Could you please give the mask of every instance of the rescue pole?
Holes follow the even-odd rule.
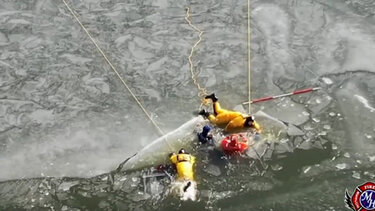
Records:
[[[272,100],[279,98],[295,95],[302,94],[319,90],[322,88],[320,87],[313,87],[315,88],[310,88],[299,90],[292,92],[284,94],[273,96],[265,97],[253,100],[249,102],[245,102],[241,104],[252,104],[256,103],[261,102]]]

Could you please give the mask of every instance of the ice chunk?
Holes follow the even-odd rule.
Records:
[[[322,131],[318,133],[318,135],[323,136],[327,135],[327,132],[326,131]]]
[[[314,117],[315,118],[312,118],[313,121],[317,123],[321,122],[320,121],[319,119]]]
[[[302,142],[297,148],[307,150],[312,148],[312,144],[311,141],[306,140]]]
[[[332,149],[335,150],[339,149],[338,148],[338,146],[337,145],[333,143],[332,145]]]
[[[306,174],[311,168],[311,166],[309,166],[303,170],[303,173]]]
[[[150,193],[151,195],[160,194],[163,190],[163,186],[157,181],[152,181],[150,184]]]
[[[80,66],[83,65],[88,62],[92,61],[92,59],[90,58],[86,58],[76,55],[66,53],[66,54],[61,55],[61,57],[66,59],[68,60],[72,63]]]
[[[58,190],[67,191],[73,186],[78,184],[80,182],[76,181],[71,181],[73,182],[63,182],[59,185]]]
[[[293,124],[289,124],[288,127],[288,128],[287,132],[289,136],[299,136],[304,135],[304,132],[294,125]]]
[[[281,165],[277,164],[273,165],[271,165],[272,170],[277,171],[279,171],[283,169],[283,167]]]
[[[342,164],[337,164],[335,167],[341,170],[348,168],[348,165],[345,163],[340,163]]]
[[[364,107],[369,109],[371,112],[375,111],[375,108],[374,108],[370,106],[368,100],[362,96],[360,95],[354,95],[354,97],[356,97],[360,103],[361,102],[364,106]]]
[[[220,176],[221,175],[221,171],[219,167],[215,165],[212,164],[208,165],[208,167],[203,170],[209,174],[216,176]]]
[[[322,79],[324,83],[328,84],[329,85],[333,84],[333,82],[330,78],[324,77]]]
[[[361,179],[360,174],[359,172],[353,171],[352,177],[356,179]]]

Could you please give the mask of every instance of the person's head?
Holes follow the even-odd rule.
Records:
[[[188,154],[184,148],[181,148],[178,153],[179,154]]]
[[[203,129],[202,133],[207,134],[211,129],[212,128],[208,125],[205,125],[203,128]]]
[[[250,127],[254,124],[253,123],[255,120],[253,116],[250,116],[246,117],[245,121],[244,126],[249,127]]]

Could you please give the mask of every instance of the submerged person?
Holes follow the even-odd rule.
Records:
[[[203,109],[198,113],[209,119],[211,123],[218,125],[225,125],[225,131],[228,132],[235,131],[233,130],[240,129],[250,127],[255,129],[259,134],[261,131],[260,125],[256,122],[253,116],[246,115],[239,112],[222,109],[215,94],[213,92],[213,94],[206,96],[205,99],[211,99],[213,103],[213,105],[214,115],[210,113]]]
[[[197,134],[199,143],[204,144],[208,143],[209,144],[213,144],[213,137],[211,133],[210,134],[211,128],[209,125],[205,125],[202,130],[202,132],[198,133]]]
[[[170,156],[170,161],[176,166],[177,172],[177,180],[173,183],[172,184],[172,192],[178,195],[183,200],[187,200],[189,199],[194,201],[196,200],[197,190],[197,185],[195,181],[194,180],[194,168],[195,160],[196,158],[188,153],[183,149],[183,148],[179,150],[178,154],[172,153]]]

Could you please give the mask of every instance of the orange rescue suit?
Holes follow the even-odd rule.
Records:
[[[225,131],[228,132],[237,129],[241,129],[245,127],[246,116],[239,112],[231,111],[224,109],[223,110],[218,102],[213,102],[214,110],[216,116],[211,114],[207,118],[214,124],[218,125],[222,125],[226,124]],[[255,121],[252,123],[252,127],[254,127],[259,133],[261,130],[260,125]]]
[[[174,164],[175,164],[177,169],[178,179],[183,180],[194,180],[194,177],[193,166],[195,162],[195,157],[189,154],[174,154],[170,157],[170,161]]]

